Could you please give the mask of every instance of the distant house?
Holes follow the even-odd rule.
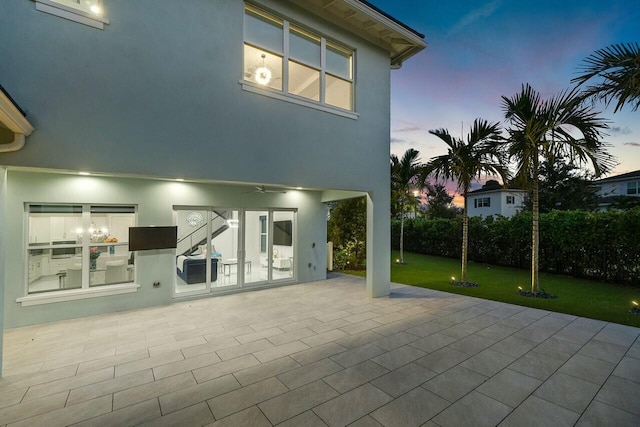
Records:
[[[501,215],[507,217],[512,217],[523,207],[527,191],[518,189],[509,189],[505,188],[496,181],[490,180],[480,189],[469,192],[467,197],[468,217],[474,217],[478,216],[485,217],[492,215]]]
[[[640,197],[640,170],[630,172],[601,179],[594,181],[595,188],[598,199],[598,208],[605,211],[615,203],[626,197]]]

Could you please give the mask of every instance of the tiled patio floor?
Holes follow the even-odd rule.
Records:
[[[136,425],[217,426],[404,426],[527,425],[640,426],[640,329],[582,318],[406,286],[395,287],[391,298],[368,299],[363,279],[339,275],[327,281],[232,295],[5,331],[5,378],[0,381],[0,425],[40,426],[77,425],[114,426]]]

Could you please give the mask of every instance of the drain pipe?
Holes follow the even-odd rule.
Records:
[[[0,144],[0,153],[17,151],[23,148],[25,144],[25,135],[20,133],[14,133],[14,139],[11,143],[5,144]]]

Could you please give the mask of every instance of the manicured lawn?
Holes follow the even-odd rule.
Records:
[[[540,274],[540,285],[546,292],[556,295],[557,299],[541,299],[524,297],[517,294],[518,286],[526,290],[530,290],[530,275],[528,271],[483,264],[469,263],[468,280],[481,285],[474,288],[463,288],[450,285],[452,275],[459,279],[460,269],[460,260],[409,253],[405,253],[406,264],[399,265],[392,261],[391,269],[391,278],[394,282],[515,304],[623,324],[640,327],[640,315],[629,314],[632,299],[640,302],[640,287],[627,287],[548,274]],[[393,261],[399,256],[395,251],[392,255]],[[363,277],[365,272],[352,272]]]

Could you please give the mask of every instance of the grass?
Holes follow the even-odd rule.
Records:
[[[391,263],[391,280],[395,282],[458,294],[504,302],[628,325],[640,327],[640,315],[629,313],[632,299],[640,302],[640,288],[622,286],[550,274],[540,274],[540,287],[549,293],[556,295],[557,299],[539,299],[517,295],[519,285],[525,290],[530,290],[530,271],[469,262],[468,269],[468,281],[479,283],[479,287],[462,288],[450,284],[452,276],[459,279],[460,269],[460,260],[410,253],[404,253],[405,264]],[[364,276],[366,272],[347,272],[355,275]],[[398,252],[393,252],[392,259],[398,258]]]

